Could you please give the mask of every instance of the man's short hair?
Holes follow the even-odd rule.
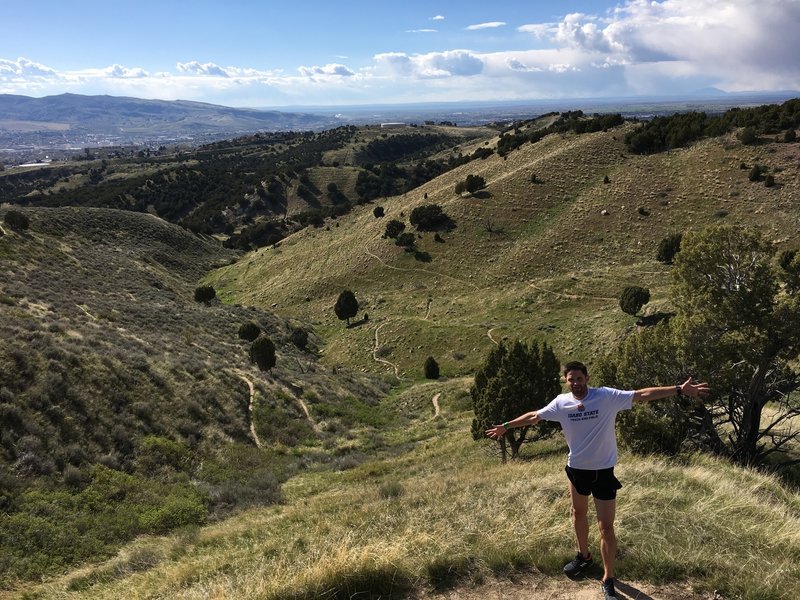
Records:
[[[571,361],[564,366],[563,375],[566,376],[570,371],[577,370],[581,371],[584,375],[588,377],[588,371],[586,366],[582,362],[576,361]]]

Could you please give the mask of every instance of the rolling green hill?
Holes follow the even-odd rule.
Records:
[[[655,260],[657,245],[666,235],[715,223],[737,223],[759,227],[783,248],[800,246],[796,228],[785,225],[798,219],[798,145],[771,142],[745,147],[731,134],[661,154],[639,156],[627,153],[622,139],[632,124],[614,130],[581,135],[551,135],[535,144],[526,144],[502,158],[497,155],[463,165],[406,194],[379,201],[387,216],[375,219],[370,206],[362,207],[322,228],[299,231],[274,248],[263,248],[208,276],[224,300],[258,306],[278,305],[278,313],[311,321],[325,340],[325,362],[378,372],[393,372],[385,363],[377,363],[372,353],[376,348],[407,377],[419,377],[425,357],[433,354],[448,376],[471,373],[492,343],[492,338],[542,336],[555,346],[559,354],[589,361],[607,349],[635,323],[617,307],[619,294],[626,285],[645,285],[652,290],[651,312],[667,307],[668,268]],[[382,236],[389,219],[403,220],[410,231],[409,215],[416,206],[436,202],[456,225],[451,231],[442,231],[438,243],[433,232],[417,232],[416,248],[431,255],[431,262],[421,262]],[[331,311],[340,290],[352,288],[370,320],[347,329]],[[473,197],[454,194],[455,184],[470,174],[483,176],[488,186]],[[748,179],[748,169],[755,164],[766,165],[779,184],[771,188]]]
[[[636,124],[591,133],[555,133],[513,149],[466,162],[406,192],[382,197],[246,254],[224,250],[209,236],[197,236],[149,215],[106,209],[23,208],[32,221],[29,232],[3,231],[0,241],[2,339],[0,389],[3,561],[5,595],[44,598],[184,597],[189,598],[442,598],[441,593],[483,598],[499,587],[512,598],[594,593],[594,580],[567,584],[557,576],[573,549],[563,477],[564,443],[558,436],[529,447],[523,461],[501,467],[491,444],[471,441],[470,377],[495,342],[540,337],[554,347],[559,358],[593,362],[636,327],[617,302],[623,287],[634,284],[651,288],[650,313],[669,310],[669,267],[656,261],[656,247],[665,236],[719,222],[755,226],[781,248],[798,248],[800,146],[768,137],[744,146],[735,131],[660,154],[633,155],[623,141]],[[633,588],[659,600],[704,597],[788,600],[800,584],[797,491],[777,478],[692,453],[671,459],[623,454],[620,470],[627,492],[619,510],[620,571]],[[322,152],[322,163],[281,179],[325,190],[330,182],[348,193],[362,171],[381,176],[398,165],[357,165],[358,150],[383,134],[349,130]],[[254,319],[278,345],[278,365],[267,375],[250,366],[237,328]],[[218,146],[191,160],[224,159],[232,178],[248,152],[263,158],[268,151],[242,140]],[[417,231],[410,222],[414,208],[436,203],[450,219],[439,231]],[[430,156],[443,159],[498,145],[499,135],[469,137]],[[332,309],[342,289],[354,290],[361,306],[353,327],[337,319]],[[403,221],[416,246],[411,253],[383,236],[389,220]],[[469,175],[483,176],[487,187],[470,195],[453,191]],[[195,303],[191,293],[200,282],[214,285],[218,301]],[[435,356],[445,378],[432,383],[422,379],[423,362]],[[756,163],[775,178],[771,188],[747,176]],[[417,166],[423,159],[400,153],[402,169]],[[308,346],[293,341],[299,328],[308,334]],[[521,125],[524,134],[552,122]],[[248,381],[256,388],[251,410]]]

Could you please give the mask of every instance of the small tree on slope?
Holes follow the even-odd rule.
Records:
[[[561,391],[559,362],[551,348],[547,344],[534,342],[530,346],[515,340],[509,348],[503,343],[492,349],[483,366],[477,371],[471,392],[475,417],[472,423],[472,437],[477,441],[485,438],[484,432],[494,425],[514,418],[526,412],[542,408]],[[529,427],[510,429],[499,442],[503,462],[505,462],[510,448],[511,459],[518,457],[521,444],[527,439]],[[556,429],[551,423],[537,425],[534,439],[548,435]]]
[[[358,311],[358,302],[353,292],[349,290],[343,290],[340,294],[334,307],[335,315],[341,320],[346,320],[348,327],[350,318],[355,317]]]

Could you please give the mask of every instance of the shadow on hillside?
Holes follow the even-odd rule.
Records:
[[[357,321],[350,322],[346,327],[349,329],[357,327],[359,327],[369,322],[369,319],[367,313],[365,313],[364,317]]]
[[[662,321],[668,321],[677,314],[673,312],[660,312],[640,317],[636,322],[636,326],[642,327],[646,327],[653,326],[657,324]]]
[[[484,199],[488,199],[492,197],[491,193],[485,190],[480,190],[480,191],[473,192],[472,197],[484,200]]]

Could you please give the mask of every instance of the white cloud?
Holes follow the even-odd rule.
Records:
[[[27,78],[28,77],[42,77],[49,78],[58,76],[56,71],[39,63],[20,57],[15,61],[4,59],[0,59],[0,79],[7,77]]]
[[[795,34],[800,19],[800,3],[796,0],[764,0],[756,4],[746,0],[728,0],[724,3],[714,0],[629,0],[605,17],[574,13],[564,16],[561,22],[525,25],[517,29],[541,38],[548,38],[558,48],[579,51],[598,68],[625,65],[630,77],[631,93],[649,93],[657,90],[674,91],[670,81],[695,85],[699,82],[731,90],[756,89],[800,89],[800,36]],[[650,77],[646,73],[657,73],[661,79]]]
[[[438,21],[445,20],[445,17],[441,15],[437,15],[435,16],[430,18],[429,20]]]
[[[306,77],[351,77],[356,74],[344,65],[336,63],[332,63],[321,67],[317,66],[308,67],[304,66],[297,67],[300,74]]]
[[[549,71],[559,73],[564,73],[572,71],[572,72],[576,72],[580,71],[580,68],[573,65],[567,64],[551,64],[548,68]]]
[[[530,33],[541,40],[556,30],[558,24],[550,23],[544,23],[542,24],[531,24],[523,25],[517,28],[517,31],[524,33]]]
[[[414,63],[409,55],[404,53],[392,52],[375,55],[373,58],[377,66],[378,70],[394,75],[402,77],[412,75],[415,69]]]
[[[228,71],[222,67],[213,63],[201,63],[197,61],[191,61],[184,63],[178,62],[176,66],[179,72],[191,75],[218,77],[228,77],[229,75]]]
[[[624,46],[614,39],[613,32],[609,33],[612,28],[602,29],[597,25],[597,18],[578,13],[573,13],[565,16],[564,20],[558,24],[554,36],[554,40],[557,44],[577,48],[581,48],[590,52],[599,52],[612,53],[624,51]]]
[[[143,68],[134,68],[130,69],[118,64],[115,64],[102,70],[102,72],[105,76],[115,78],[139,78],[148,77],[149,75]]]
[[[500,28],[508,24],[504,22],[497,21],[493,22],[488,22],[470,25],[465,28],[470,31],[474,30],[478,30],[494,28]]]
[[[391,76],[414,77],[425,79],[459,76],[472,76],[480,74],[483,69],[483,62],[477,55],[467,50],[455,50],[443,52],[435,52],[426,54],[409,56],[404,53],[387,53],[376,55],[374,59],[378,66],[379,70]]]
[[[406,33],[435,33],[439,31],[435,29],[426,28],[428,29],[422,29],[406,30]]]
[[[539,67],[527,65],[517,58],[513,57],[509,57],[504,60],[509,69],[520,72],[540,72],[543,70]]]

